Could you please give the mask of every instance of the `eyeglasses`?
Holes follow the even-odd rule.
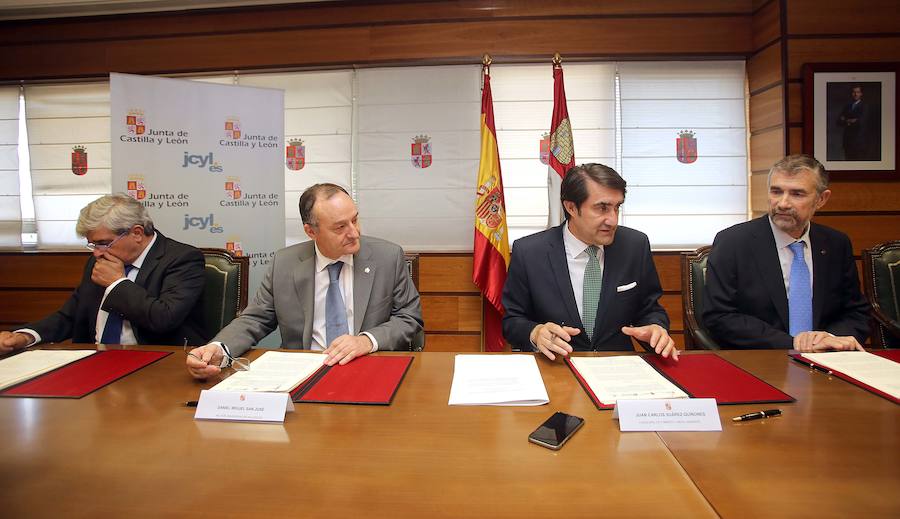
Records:
[[[229,367],[235,371],[250,371],[250,363],[249,359],[242,357],[233,357],[227,349],[223,347],[222,349],[225,357],[228,361],[225,367]],[[202,362],[207,362],[190,351],[195,347],[191,346],[189,350],[186,337],[182,348],[186,355],[190,356]]]
[[[130,233],[127,231],[120,234],[114,239],[107,243],[103,243],[87,242],[86,247],[91,250],[107,250],[111,248],[118,240]]]

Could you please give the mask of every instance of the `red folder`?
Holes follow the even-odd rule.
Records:
[[[167,356],[170,352],[126,350],[112,350],[99,352],[24,382],[0,392],[0,396],[37,397],[80,398]]]
[[[900,405],[900,399],[886,393],[864,383],[846,374],[818,364],[799,353],[788,355],[804,364],[813,367],[817,367],[828,372],[835,377],[842,379],[868,391]],[[869,352],[881,357],[886,358],[895,362],[900,362],[900,350],[885,350]]]
[[[678,362],[655,355],[640,356],[653,368],[693,398],[715,398],[718,404],[737,404],[794,402],[794,398],[764,381],[715,354],[709,353],[681,355]],[[613,409],[614,405],[601,403],[567,357],[567,363],[591,399],[599,409]]]
[[[390,405],[413,359],[411,356],[374,356],[371,355],[357,358],[345,365],[324,366],[292,392],[293,402]]]

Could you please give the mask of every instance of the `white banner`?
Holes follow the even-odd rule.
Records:
[[[170,237],[195,246],[225,248],[250,258],[250,291],[251,298],[276,249],[284,245],[284,92],[280,90],[213,84],[182,80],[112,73],[110,77],[111,92],[112,190],[125,192],[144,203],[160,231]]]

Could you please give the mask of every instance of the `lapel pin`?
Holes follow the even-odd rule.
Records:
[[[821,256],[822,255],[825,255],[826,253],[826,249],[825,251],[824,249],[820,251]]]
[[[368,274],[369,272],[370,274],[370,268],[368,267],[367,266],[364,270],[364,272]],[[824,251],[823,252],[824,254]]]

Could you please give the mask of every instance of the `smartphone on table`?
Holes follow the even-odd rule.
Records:
[[[554,450],[559,450],[568,440],[584,423],[584,419],[579,417],[560,412],[556,412],[528,436],[529,441],[538,445]]]

